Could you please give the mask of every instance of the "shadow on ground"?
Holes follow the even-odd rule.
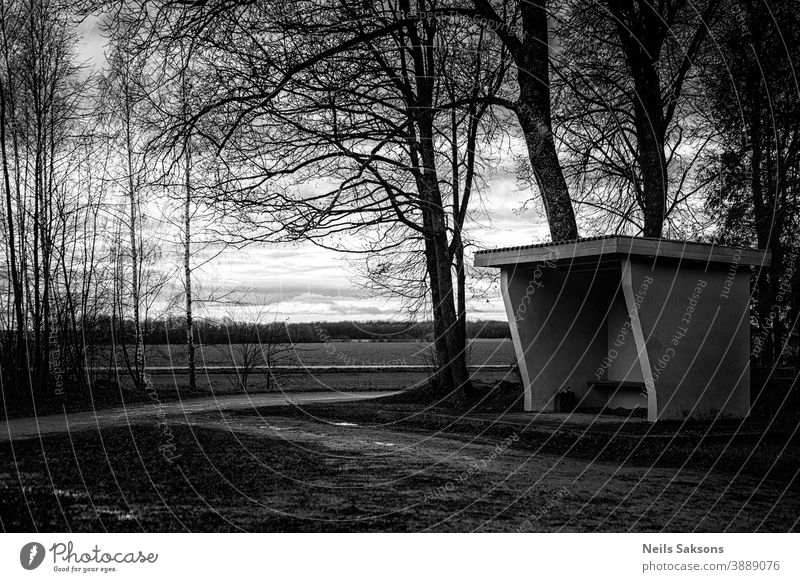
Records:
[[[418,425],[379,421],[378,403],[360,403],[359,410],[372,409],[374,422],[358,421],[345,412],[354,405],[315,405],[294,410],[229,411],[168,418],[178,457],[170,463],[163,457],[164,433],[151,422],[0,444],[0,524],[5,531],[628,531],[783,531],[796,529],[800,506],[795,486],[796,458],[788,456],[779,473],[761,466],[742,472],[733,466],[692,463],[683,467],[678,456],[659,463],[651,455],[631,456],[629,441],[594,449],[575,445],[574,438],[557,436],[555,445],[543,446],[537,439],[508,427],[497,431],[447,432]]]

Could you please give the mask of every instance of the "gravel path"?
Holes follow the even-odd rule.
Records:
[[[340,402],[372,399],[395,394],[395,392],[363,393],[329,392],[303,392],[278,394],[235,395],[195,398],[176,401],[144,403],[137,403],[129,406],[83,412],[2,420],[0,424],[0,442],[31,438],[41,435],[76,431],[94,428],[105,428],[153,420],[154,415],[185,415],[203,412],[210,412],[270,406],[280,406],[318,402]]]

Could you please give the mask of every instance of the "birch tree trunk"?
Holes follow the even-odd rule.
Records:
[[[130,248],[131,268],[131,299],[133,314],[134,338],[134,363],[133,378],[137,389],[144,389],[144,375],[145,359],[140,315],[141,299],[139,275],[140,267],[137,236],[138,190],[135,178],[132,127],[132,99],[129,89],[129,80],[127,74],[123,80],[125,139],[128,182],[128,228]]]
[[[191,162],[190,137],[188,133],[184,144],[186,157],[185,170],[184,238],[184,275],[185,297],[186,327],[186,341],[189,376],[189,389],[193,392],[196,388],[195,346],[193,335],[192,275],[191,266],[191,207],[192,201],[191,178]]]

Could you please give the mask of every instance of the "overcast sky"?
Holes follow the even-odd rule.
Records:
[[[398,316],[400,304],[380,298],[373,298],[361,287],[355,273],[342,255],[307,244],[299,246],[253,246],[241,251],[229,251],[204,267],[198,276],[200,288],[240,289],[252,291],[254,297],[267,299],[277,310],[279,319],[293,321],[390,319]],[[508,159],[485,178],[488,183],[484,193],[485,209],[479,209],[473,214],[469,234],[482,248],[531,244],[545,240],[547,236],[546,222],[539,207],[516,213],[530,193],[519,189],[514,176],[512,160]],[[80,25],[81,59],[87,63],[87,69],[97,72],[105,65],[105,41],[98,28],[96,18],[89,18]],[[489,300],[471,301],[468,307],[468,317],[472,319],[505,319],[505,314],[496,284]],[[216,307],[208,315],[239,314],[230,308]],[[524,154],[523,143],[511,143],[510,148]]]

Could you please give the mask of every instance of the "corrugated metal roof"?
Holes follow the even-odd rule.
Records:
[[[628,235],[602,235],[604,236],[585,237],[563,241],[559,243],[548,242],[535,244],[487,249],[476,251],[475,255],[495,252],[499,252],[559,246],[584,242],[611,239],[624,239],[647,240],[659,242],[685,244],[700,245],[719,248],[727,248],[743,250],[764,250],[755,248],[741,247],[733,247],[706,242],[687,241],[674,239],[647,237],[636,237]]]

